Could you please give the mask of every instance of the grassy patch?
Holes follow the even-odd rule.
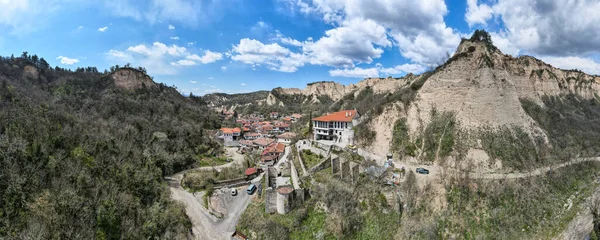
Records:
[[[315,166],[322,161],[323,161],[323,156],[318,154],[313,153],[309,150],[305,149],[300,152],[300,153],[306,169],[308,170],[309,169]]]
[[[210,166],[215,166],[222,165],[227,163],[227,157],[203,157],[197,161],[199,166],[203,167]]]

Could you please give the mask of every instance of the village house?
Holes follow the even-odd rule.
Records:
[[[259,133],[255,132],[251,132],[249,133],[244,134],[244,138],[247,140],[254,140],[259,138],[263,136]]]
[[[275,134],[283,133],[285,132],[289,132],[290,130],[290,125],[286,123],[280,122],[276,122],[273,127],[273,131],[271,131]]]
[[[314,140],[327,140],[332,141],[337,145],[345,146],[353,143],[354,132],[353,132],[352,128],[359,123],[360,114],[355,110],[345,110],[333,113],[312,119],[313,123]]]
[[[280,116],[278,112],[271,112],[270,117],[273,119],[279,118],[279,116]]]
[[[260,138],[253,140],[254,146],[254,147],[260,150],[263,150],[268,146],[275,141],[274,139],[266,138]]]
[[[277,162],[283,155],[285,151],[285,145],[281,143],[273,142],[267,146],[263,151],[261,155],[261,162],[266,165],[271,165]]]
[[[277,138],[277,142],[286,144],[290,144],[292,140],[296,137],[296,134],[291,132],[287,132],[282,134],[281,134],[276,137]]]
[[[239,128],[221,128],[217,133],[218,138],[220,138],[224,140],[226,142],[237,141],[241,139],[242,137],[241,129]]]

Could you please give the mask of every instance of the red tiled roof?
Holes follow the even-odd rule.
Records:
[[[243,131],[248,132],[246,131],[250,131],[250,129],[246,127],[243,127]]]
[[[261,161],[264,162],[275,160],[277,157],[278,156],[270,155],[264,155],[266,156],[261,156]]]
[[[286,128],[287,128],[291,125],[284,123],[277,123],[276,125],[275,123],[275,127]]]
[[[257,170],[254,166],[253,168],[249,168],[245,170],[245,175],[248,176],[252,175],[257,173]]]
[[[285,149],[285,145],[281,143],[272,142],[269,146],[268,145],[265,149],[262,154],[275,153],[284,153]]]
[[[297,118],[297,119],[302,117],[302,115],[300,114],[292,114],[291,117],[296,118]]]
[[[260,133],[250,132],[252,133],[248,133],[243,136],[249,137],[260,136],[262,135]]]
[[[353,118],[359,113],[355,110],[343,110],[345,111],[336,112],[323,116],[315,118],[312,119],[312,120],[324,122],[330,122],[334,121],[339,122],[351,122]]]
[[[291,139],[297,136],[296,135],[295,133],[287,132],[282,134],[281,134],[277,136],[277,138],[286,139]]]
[[[252,146],[253,144],[253,142],[249,140],[240,140],[239,143],[241,145],[248,146]]]
[[[239,133],[241,132],[240,128],[221,128],[220,130],[225,134]]]
[[[253,140],[254,144],[262,146],[267,146],[273,142],[275,140],[268,138],[260,138]]]

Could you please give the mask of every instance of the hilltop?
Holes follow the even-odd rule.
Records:
[[[220,119],[198,98],[185,98],[176,89],[154,82],[142,68],[114,67],[109,71],[100,72],[95,67],[79,68],[74,71],[60,68],[51,68],[43,59],[25,53],[21,58],[0,58],[0,181],[0,238],[13,239],[146,239],[151,238],[182,239],[188,235],[191,224],[182,207],[171,200],[169,191],[162,180],[163,176],[194,166],[201,156],[212,156],[223,150],[204,131],[220,127]]]

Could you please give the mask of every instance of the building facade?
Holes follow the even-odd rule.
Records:
[[[343,146],[353,143],[354,134],[353,127],[359,123],[360,114],[355,110],[343,110],[343,111],[332,113],[312,119],[313,123],[313,128],[314,140],[328,140]]]

